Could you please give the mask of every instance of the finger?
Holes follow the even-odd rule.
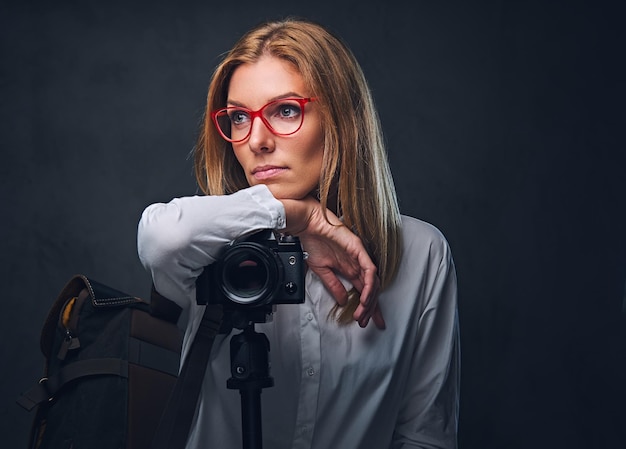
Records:
[[[377,275],[377,270],[375,265],[372,264],[368,266],[363,268],[361,272],[361,276],[357,282],[362,285],[362,289],[355,285],[361,293],[361,302],[367,306],[371,304],[372,299],[375,298],[377,292],[380,284],[379,279]]]
[[[356,318],[357,312],[355,312],[355,318],[358,323],[360,327],[366,327],[371,318],[377,328],[381,330],[386,329],[386,323],[383,316],[380,308],[377,304],[372,312],[365,310],[362,315]]]
[[[369,322],[370,318],[369,314],[367,314],[358,320],[357,321],[359,325],[361,328],[365,328]]]
[[[359,304],[353,315],[353,317],[358,323],[361,327],[365,327],[368,323],[371,317],[373,312],[373,308],[369,308]]]
[[[313,271],[318,275],[318,276],[327,289],[331,294],[340,306],[345,306],[348,301],[348,293],[346,289],[337,277],[335,273],[331,270],[325,270],[317,269]]]
[[[386,328],[386,324],[381,310],[378,304],[377,304],[374,312],[372,316],[372,319],[377,328],[381,329],[379,330],[383,330]]]
[[[373,285],[366,286],[360,296],[360,303],[355,311],[353,315],[354,319],[359,322],[360,327],[365,327],[368,323],[370,318],[376,317],[375,320],[375,324],[380,328],[384,328],[384,321],[378,303],[378,292],[380,284],[378,277],[375,277],[375,281]]]
[[[352,316],[361,327],[365,327],[369,321],[369,313],[368,313],[366,308],[361,305],[359,305]]]
[[[379,279],[374,272],[374,276],[368,276],[366,280],[361,281],[363,286],[361,290],[360,301],[365,308],[369,308],[374,305],[374,301],[376,301],[377,296],[380,285]]]

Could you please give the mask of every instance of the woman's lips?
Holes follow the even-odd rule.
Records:
[[[287,170],[288,169],[284,167],[270,166],[259,167],[254,169],[252,173],[255,179],[260,180],[265,180],[274,177]]]

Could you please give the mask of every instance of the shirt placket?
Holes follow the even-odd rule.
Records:
[[[293,449],[307,449],[311,447],[317,411],[317,407],[320,384],[320,364],[321,356],[320,333],[318,318],[320,287],[311,289],[312,283],[309,282],[309,287],[305,304],[300,309],[301,353],[302,365],[296,424]]]

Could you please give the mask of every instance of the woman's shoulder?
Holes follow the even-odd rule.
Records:
[[[450,250],[448,242],[445,236],[437,227],[432,224],[417,218],[405,215],[402,215],[402,231],[403,249],[406,254],[428,253],[433,257],[440,260],[449,256]]]

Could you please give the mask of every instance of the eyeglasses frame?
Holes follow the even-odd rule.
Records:
[[[317,101],[316,97],[301,98],[299,97],[289,97],[285,98],[280,98],[269,102],[256,111],[253,111],[244,107],[229,107],[221,108],[210,113],[213,122],[220,135],[227,141],[231,143],[239,143],[244,141],[250,137],[252,130],[252,126],[255,118],[259,117],[264,124],[274,135],[282,137],[292,135],[298,132],[301,128],[304,122],[305,110],[305,105],[310,102]],[[286,133],[280,133],[276,132],[263,115],[263,111],[269,106],[282,101],[296,101],[300,106],[302,114],[302,118],[300,124],[297,129],[292,132]],[[228,110],[229,109],[236,109],[244,111],[250,115],[250,127],[246,136],[241,139],[234,140],[226,136],[219,125],[218,118],[218,114]]]

